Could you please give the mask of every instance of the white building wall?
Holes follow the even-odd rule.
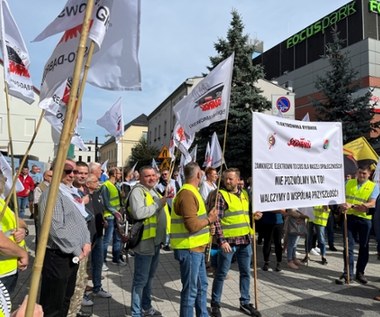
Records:
[[[10,119],[10,124],[14,155],[24,155],[31,141],[33,134],[37,127],[38,122],[42,112],[38,106],[39,96],[35,93],[35,102],[30,105],[19,99],[11,96],[9,96]],[[51,125],[43,118],[35,140],[29,154],[37,157],[39,161],[46,163],[53,160],[54,156],[54,147],[51,134]],[[0,82],[0,150],[8,153],[10,141],[8,132],[7,111],[6,98],[4,90],[4,83],[2,79]],[[3,73],[3,68],[0,64],[0,72]]]

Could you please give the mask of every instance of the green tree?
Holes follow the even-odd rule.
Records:
[[[138,160],[138,163],[137,168],[139,168],[146,165],[150,165],[152,161],[152,158],[156,158],[157,157],[159,153],[159,149],[155,147],[151,146],[148,145],[146,138],[142,137],[139,141],[132,149],[128,164],[129,166],[133,166]]]
[[[257,80],[264,77],[263,68],[259,65],[252,64],[252,56],[255,50],[255,46],[249,43],[249,36],[244,34],[244,25],[241,17],[237,11],[232,10],[232,20],[225,39],[219,38],[218,42],[214,43],[214,47],[218,55],[210,58],[212,66],[207,68],[211,71],[215,66],[235,52],[235,56],[232,83],[226,142],[225,159],[228,167],[235,167],[239,168],[245,177],[251,175],[251,169],[252,149],[251,145],[252,131],[251,126],[252,118],[250,109],[260,112],[270,108],[271,104],[261,94],[261,90],[255,86]],[[214,131],[217,133],[220,143],[223,147],[223,139],[225,127],[225,121],[212,123],[209,127],[203,129],[197,133],[197,139],[199,151],[202,155],[197,155],[203,164],[203,155],[205,151],[206,145]]]
[[[323,121],[337,121],[342,122],[344,143],[349,142],[359,137],[363,136],[370,140],[370,132],[379,127],[379,121],[373,122],[374,114],[374,106],[370,104],[370,99],[372,95],[370,89],[363,94],[356,93],[360,90],[358,78],[358,73],[352,66],[347,52],[341,52],[345,42],[339,38],[339,32],[332,30],[332,42],[326,45],[326,51],[324,58],[328,60],[330,67],[328,71],[322,76],[318,76],[314,86],[321,91],[324,96],[321,100],[313,101],[316,111],[318,120]]]

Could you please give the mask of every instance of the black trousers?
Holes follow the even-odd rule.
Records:
[[[79,265],[72,262],[73,254],[65,254],[58,250],[45,249],[46,251],[42,272],[42,276],[40,298],[40,303],[43,308],[44,313],[44,317],[66,317],[69,309],[70,301],[75,289],[76,277]]]
[[[275,247],[275,251],[277,262],[281,262],[282,260],[282,248],[281,241],[283,233],[283,224],[262,224],[262,232],[264,241],[263,248],[263,254],[264,260],[265,262],[269,262],[270,252],[271,254],[271,248],[272,242],[274,243]]]

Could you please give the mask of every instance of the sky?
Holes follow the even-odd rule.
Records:
[[[255,39],[264,40],[264,52],[297,32],[350,1],[346,0],[273,0],[269,1],[259,0],[141,0],[141,17],[139,58],[142,77],[142,91],[112,92],[86,85],[82,106],[83,119],[79,126],[79,132],[85,141],[95,140],[96,135],[101,143],[106,140],[107,131],[97,125],[96,121],[105,113],[118,98],[122,98],[124,119],[125,125],[143,113],[148,115],[182,83],[189,77],[199,76],[207,72],[207,66],[211,65],[209,57],[217,55],[213,45],[221,38],[225,39],[231,22],[231,11],[234,9],[238,11],[245,26],[244,33]],[[39,89],[45,63],[51,54],[61,35],[47,39],[42,42],[30,43],[60,12],[67,1],[61,0],[7,0],[29,51],[31,62],[30,71],[34,85]]]

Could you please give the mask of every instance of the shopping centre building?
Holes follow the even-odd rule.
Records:
[[[323,76],[329,66],[328,61],[321,57],[325,54],[326,44],[332,41],[331,29],[336,26],[341,38],[345,43],[344,49],[351,61],[351,65],[358,73],[357,77],[361,88],[357,94],[364,94],[369,88],[373,92],[372,100],[375,104],[376,111],[380,113],[380,1],[374,0],[357,0],[351,1],[286,39],[282,42],[263,53],[254,59],[254,64],[263,64],[266,80],[274,80],[284,87],[292,87],[295,94],[295,119],[302,119],[307,112],[311,114],[311,119],[315,119],[314,110],[312,106],[313,100],[321,99],[322,95],[315,87],[316,76]],[[307,5],[305,9],[307,15]]]

